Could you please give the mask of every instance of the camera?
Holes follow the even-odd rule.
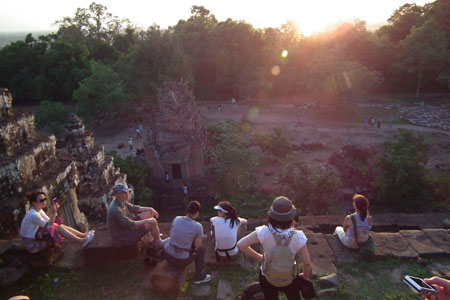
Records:
[[[426,283],[423,279],[416,277],[406,275],[403,280],[414,293],[422,295],[437,295],[438,291],[430,285]]]

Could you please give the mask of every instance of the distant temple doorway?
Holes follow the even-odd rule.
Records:
[[[171,167],[172,171],[172,175],[173,179],[182,179],[182,177],[181,164],[172,164]]]

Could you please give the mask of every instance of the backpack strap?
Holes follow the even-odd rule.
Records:
[[[356,220],[354,215],[352,214],[350,217],[353,224],[354,230],[354,234],[355,240],[358,246],[359,246],[357,234]]]

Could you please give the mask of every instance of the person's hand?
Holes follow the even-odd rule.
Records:
[[[306,277],[304,274],[305,273],[301,273],[298,275],[307,280],[309,279],[307,278]]]
[[[450,300],[450,281],[449,281],[436,276],[429,279],[425,279],[424,281],[429,284],[433,286],[438,292],[438,299],[436,296],[432,295],[430,296],[426,295],[422,295],[423,298],[430,300],[438,300],[436,299],[443,300]]]
[[[147,218],[147,223],[151,224],[156,225],[158,224],[157,220],[154,218],[149,218],[148,220]]]
[[[150,207],[149,210],[151,214],[152,214],[154,218],[158,219],[159,217],[159,216],[158,212],[154,209]]]
[[[50,213],[53,214],[57,213],[57,209],[58,210],[60,206],[58,202],[53,202],[50,208]]]
[[[258,256],[257,261],[262,263],[264,259],[264,256],[263,255],[258,253]]]

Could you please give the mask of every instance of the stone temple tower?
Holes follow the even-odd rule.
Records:
[[[151,113],[151,125],[152,129],[145,145],[146,158],[153,171],[155,177],[163,181],[166,171],[169,175],[170,179],[170,185],[179,188],[183,184],[190,184],[193,179],[202,174],[204,165],[205,133],[201,113],[196,105],[192,95],[185,84],[178,82],[165,82],[160,88],[157,97],[159,108]]]
[[[8,89],[0,88],[0,105],[1,109],[0,122],[0,239],[5,239],[17,235],[21,220],[26,211],[25,193],[38,190],[46,193],[49,199],[57,197],[60,207],[58,213],[69,226],[78,228],[84,232],[88,227],[87,214],[91,217],[103,217],[106,211],[105,207],[109,200],[112,186],[119,182],[126,182],[126,175],[121,173],[114,166],[112,158],[105,156],[104,148],[94,144],[92,133],[85,130],[84,125],[79,118],[74,115],[70,117],[65,133],[57,140],[54,135],[35,130],[35,119],[32,113],[12,110],[12,97]]]

